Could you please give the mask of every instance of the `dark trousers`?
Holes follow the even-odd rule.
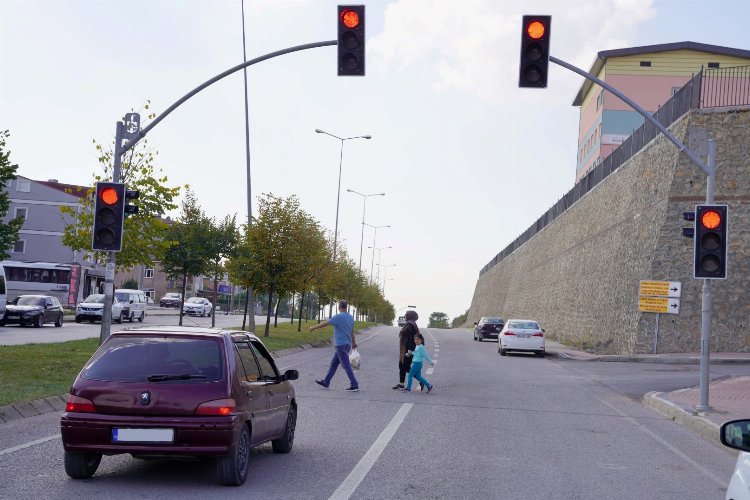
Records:
[[[353,372],[349,359],[349,352],[351,349],[351,345],[341,345],[339,346],[335,346],[335,350],[330,364],[328,372],[324,380],[326,387],[329,385],[339,365],[341,365],[346,373],[350,381],[352,387],[358,387],[358,382]]]
[[[404,356],[404,360],[399,363],[399,383],[403,385],[406,379],[406,375],[410,370],[412,362],[412,358],[408,356]]]

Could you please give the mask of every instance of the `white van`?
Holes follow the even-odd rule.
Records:
[[[146,316],[147,302],[145,292],[140,290],[126,289],[115,289],[115,295],[120,302],[124,304],[123,313],[124,318],[130,321],[132,323],[136,318],[139,322],[143,322]]]

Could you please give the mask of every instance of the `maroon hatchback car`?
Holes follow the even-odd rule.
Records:
[[[61,421],[66,473],[74,479],[90,478],[96,471],[102,456],[127,453],[140,458],[216,457],[219,481],[226,485],[242,485],[248,475],[250,448],[271,441],[274,453],[288,453],[292,449],[296,424],[297,405],[291,381],[298,379],[298,372],[291,369],[280,375],[270,354],[259,339],[252,334],[203,328],[157,327],[120,331],[112,334],[86,364],[74,382]]]

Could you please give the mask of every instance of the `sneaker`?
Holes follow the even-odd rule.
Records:
[[[404,387],[404,385],[399,383],[391,388],[394,390],[403,389]]]
[[[401,390],[403,392],[411,392],[411,389],[410,388],[402,387]]]
[[[434,386],[435,385],[431,385],[427,390],[427,394],[428,394],[433,390]]]
[[[315,383],[321,386],[325,389],[329,389],[329,386],[322,380],[315,380]]]
[[[346,389],[346,392],[357,392],[359,391],[359,387],[350,386],[350,387]]]

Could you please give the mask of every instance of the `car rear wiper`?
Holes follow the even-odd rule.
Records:
[[[158,382],[172,380],[185,380],[197,378],[206,378],[206,376],[201,374],[152,374],[147,377],[147,381],[152,382]]]

